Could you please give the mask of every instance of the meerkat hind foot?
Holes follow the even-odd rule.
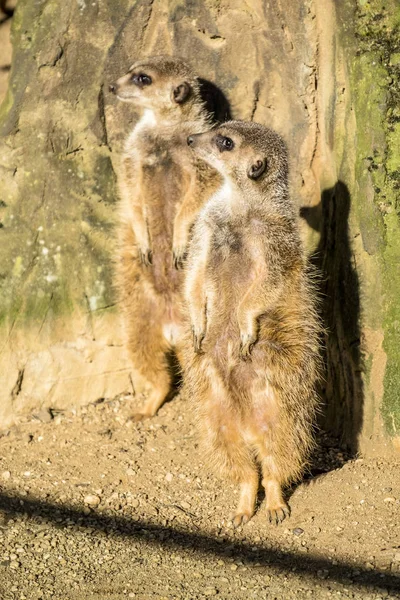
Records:
[[[283,522],[285,518],[290,516],[290,507],[285,503],[284,505],[277,507],[267,507],[267,511],[268,517],[270,523],[274,523],[277,525]]]
[[[234,528],[244,525],[251,519],[254,514],[259,481],[258,474],[255,470],[249,476],[247,480],[242,482],[240,488],[240,496],[237,508],[233,515],[230,518]]]
[[[162,405],[167,398],[171,387],[171,382],[168,374],[160,374],[159,376],[161,380],[157,389],[153,389],[148,395],[143,407],[141,409],[137,409],[133,412],[128,420],[132,422],[139,422],[155,416]]]
[[[270,523],[274,523],[277,525],[282,522],[285,518],[290,516],[290,508],[283,498],[280,484],[275,479],[263,480],[263,485],[266,495],[267,506],[266,506],[268,518]]]
[[[234,528],[238,528],[239,526],[244,525],[249,522],[252,517],[254,513],[254,510],[253,512],[247,511],[249,512],[238,512],[230,516],[229,521],[233,523],[232,524]]]
[[[134,413],[128,418],[128,422],[129,421],[136,423],[140,422],[144,420],[152,417],[153,415],[147,413],[143,413],[137,412],[139,413]]]

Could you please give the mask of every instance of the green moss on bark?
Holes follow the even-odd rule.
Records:
[[[19,0],[12,31],[14,52],[8,97],[0,110],[0,169],[3,177],[1,189],[4,208],[1,212],[0,249],[0,322],[8,324],[9,328],[34,322],[40,323],[50,313],[55,316],[71,314],[75,310],[97,310],[113,303],[112,269],[113,225],[115,218],[115,179],[104,127],[104,108],[100,102],[103,84],[103,69],[108,49],[114,40],[116,22],[110,27],[109,19],[116,19],[115,7],[105,3],[98,20],[98,6],[49,0],[32,3],[27,0]],[[125,0],[118,1],[120,12],[117,20],[121,21],[127,8]]]
[[[400,65],[397,58],[400,48],[400,10],[397,1],[359,1],[356,32],[358,45],[358,55],[355,59],[352,72],[357,120],[358,151],[357,174],[361,191],[368,189],[368,178],[372,185],[373,197],[365,200],[360,194],[358,201],[361,227],[368,236],[382,241],[365,248],[376,257],[380,266],[383,296],[376,299],[376,308],[380,305],[384,335],[383,347],[387,358],[386,369],[383,382],[384,392],[381,408],[387,432],[391,435],[400,435],[400,211],[399,201],[400,189]],[[368,322],[368,314],[363,317]]]

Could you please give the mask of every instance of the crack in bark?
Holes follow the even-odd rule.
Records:
[[[104,88],[104,84],[102,84],[99,91],[98,100],[98,104],[99,118],[102,129],[102,144],[106,145],[110,152],[112,152],[112,149],[109,143],[107,129],[105,110]]]
[[[260,81],[256,80],[253,85],[254,97],[252,110],[250,118],[251,121],[253,121],[255,113],[257,109],[258,104],[260,95]]]
[[[92,312],[88,295],[85,293],[84,295],[87,306],[88,319],[91,337],[93,341],[96,341],[96,339],[94,331],[93,321]]]
[[[314,105],[315,131],[315,138],[314,145],[310,161],[310,169],[312,169],[313,163],[318,149],[319,143],[320,134],[319,121],[319,116],[318,101],[316,93],[317,89],[318,81],[317,67],[315,66],[313,71],[314,83],[313,99]],[[318,49],[317,47],[316,61],[318,61]]]
[[[52,292],[49,299],[49,302],[44,316],[42,320],[42,322],[39,328],[38,335],[41,333],[43,327],[48,315],[53,298],[54,294]]]
[[[11,392],[11,401],[14,402],[20,393],[21,392],[24,375],[25,368],[23,368],[19,370],[16,382]]]
[[[152,16],[154,0],[150,0],[148,5],[149,9],[148,14],[144,21],[142,29],[142,37],[140,47],[140,51],[142,51],[144,44],[144,38],[150,22]]]
[[[51,67],[51,68],[55,67],[62,57],[64,53],[64,49],[60,43],[61,42],[58,42],[59,46],[59,48],[54,57],[51,61],[46,63],[40,64],[38,68],[39,70],[44,67]]]

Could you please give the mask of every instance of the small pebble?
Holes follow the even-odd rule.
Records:
[[[10,479],[11,475],[10,471],[4,471],[2,474],[2,479],[6,481]]]
[[[45,408],[45,409],[40,410],[39,412],[34,415],[37,419],[43,423],[48,423],[52,421],[53,417],[53,415],[50,409]]]
[[[321,579],[326,579],[329,574],[329,571],[327,570],[318,570],[317,572],[317,576]]]
[[[173,474],[169,472],[165,475],[165,478],[167,482],[171,482],[173,479]]]
[[[297,536],[301,536],[304,532],[305,531],[301,528],[297,527],[298,528],[293,529],[293,534]]]
[[[396,500],[396,498],[392,497],[386,497],[384,500],[385,503],[394,503]]]
[[[88,505],[89,506],[97,506],[100,504],[100,500],[101,501],[99,496],[92,494],[87,494],[84,499],[84,503]]]
[[[208,588],[204,588],[203,593],[206,596],[213,596],[217,595],[218,592],[216,588],[210,587],[206,587]]]

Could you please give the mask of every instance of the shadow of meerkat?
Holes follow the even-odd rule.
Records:
[[[348,224],[351,202],[349,190],[343,182],[339,181],[333,187],[322,192],[320,205],[313,207],[301,207],[300,216],[305,219],[309,226],[322,234],[317,248],[310,259],[320,272],[319,291],[321,295],[321,314],[325,330],[325,342],[323,350],[323,356],[325,368],[325,381],[321,383],[322,410],[320,425],[322,430],[323,446],[329,447],[329,436],[333,436],[349,457],[356,455],[359,448],[359,436],[363,422],[363,400],[362,357],[360,343],[360,288],[351,245]]]

